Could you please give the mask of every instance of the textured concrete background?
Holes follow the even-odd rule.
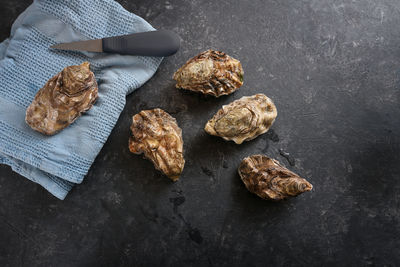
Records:
[[[142,16],[156,27],[175,31],[182,37],[182,47],[178,54],[164,60],[154,78],[127,98],[126,107],[109,139],[82,184],[74,188],[65,201],[57,200],[40,187],[12,172],[9,167],[0,166],[0,266],[267,266],[400,266],[400,116],[400,2],[396,0],[317,0],[187,1],[125,0],[120,2],[125,8]],[[142,109],[161,107],[175,116],[183,130],[186,165],[180,182],[172,183],[155,170],[150,162],[130,153],[127,146],[131,116]],[[216,99],[176,90],[171,77],[174,71],[189,58],[208,48],[220,49],[241,60],[245,73],[243,87],[233,95]],[[202,129],[206,121],[223,105],[241,97],[263,92],[273,99],[278,109],[278,118],[269,133],[239,146],[208,135]],[[281,203],[269,203],[247,192],[235,170],[243,157],[262,152],[277,159],[294,171],[307,178],[314,186],[314,191]],[[6,38],[13,20],[31,1],[1,0],[1,40]],[[290,154],[290,162],[280,155],[279,149]]]

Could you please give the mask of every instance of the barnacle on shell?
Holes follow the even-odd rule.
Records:
[[[239,174],[243,182],[248,190],[253,193],[264,199],[277,201],[296,196],[304,192],[312,190],[313,186],[308,181],[287,169],[276,160],[263,155],[254,155],[243,159],[238,169]]]
[[[155,168],[161,171],[172,180],[175,181],[179,179],[179,177],[183,170],[185,161],[183,155],[183,146],[182,131],[177,124],[176,119],[161,109],[157,108],[152,110],[144,110],[133,116],[131,128],[132,134],[129,141],[129,148],[132,153],[139,154],[144,153],[144,156],[153,162]]]
[[[226,140],[231,140],[240,145],[244,141],[251,140],[264,133],[267,132],[273,123],[277,115],[277,110],[272,100],[263,94],[257,94],[252,96],[246,96],[234,101],[228,105],[224,105],[207,123],[205,126],[205,131],[212,135],[219,136]]]
[[[174,73],[173,78],[177,82],[176,87],[198,92],[217,97],[230,94],[237,90],[243,83],[243,70],[240,61],[233,58],[222,52],[212,50],[208,50],[190,59],[180,68]]]
[[[72,123],[84,112],[90,109],[96,100],[98,93],[98,86],[94,74],[90,70],[90,64],[84,61],[81,65],[69,66],[65,68],[49,80],[37,93],[33,101],[27,109],[25,119],[28,125],[33,129],[47,135],[52,135],[65,128]]]

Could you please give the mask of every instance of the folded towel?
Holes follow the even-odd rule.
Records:
[[[10,38],[0,43],[0,163],[10,165],[14,171],[41,185],[59,199],[64,199],[70,189],[76,184],[81,183],[114,126],[125,104],[125,96],[142,85],[154,74],[162,59],[157,58],[96,53],[59,51],[48,49],[52,45],[58,43],[99,38],[154,30],[154,28],[143,19],[127,11],[115,1],[109,0],[37,0],[19,16],[12,26]],[[31,129],[25,122],[25,112],[38,90],[53,76],[67,66],[80,64],[84,61],[89,61],[99,85],[98,99],[93,107],[65,129],[53,136],[46,136]]]

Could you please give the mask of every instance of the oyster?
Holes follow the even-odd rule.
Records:
[[[33,101],[27,109],[25,119],[28,125],[33,129],[47,135],[52,135],[72,124],[82,113],[90,109],[96,100],[98,93],[98,86],[94,74],[90,70],[90,63],[84,62],[80,65],[72,66],[68,66],[49,80],[37,93]]]
[[[132,153],[139,154],[144,153],[145,157],[152,161],[156,169],[161,171],[172,180],[175,181],[179,179],[179,177],[183,170],[185,161],[183,157],[183,146],[182,131],[177,124],[176,119],[161,109],[157,108],[152,110],[144,110],[133,116],[131,128],[132,134],[129,141],[129,148]]]
[[[208,50],[201,53],[188,61],[173,74],[173,79],[177,81],[176,87],[198,92],[199,92],[217,97],[230,94],[237,90],[243,83],[243,70],[240,61],[233,58],[222,52],[212,50]]]
[[[225,105],[209,120],[205,126],[205,131],[211,135],[219,136],[226,140],[231,140],[240,145],[244,141],[249,141],[266,132],[267,132],[273,123],[277,115],[277,110],[272,100],[263,94],[255,94],[257,95],[243,97],[227,105]]]
[[[281,165],[278,161],[263,155],[254,155],[243,159],[238,169],[239,174],[247,189],[253,193],[264,199],[277,201],[296,196],[304,192],[312,190],[313,186],[309,182]]]

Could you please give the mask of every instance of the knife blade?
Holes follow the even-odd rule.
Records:
[[[49,47],[53,49],[79,51],[100,52],[121,54],[128,55],[148,56],[163,57],[173,55],[179,50],[180,44],[180,37],[173,32],[165,30],[158,31],[154,31],[130,34],[99,39],[57,44]]]

